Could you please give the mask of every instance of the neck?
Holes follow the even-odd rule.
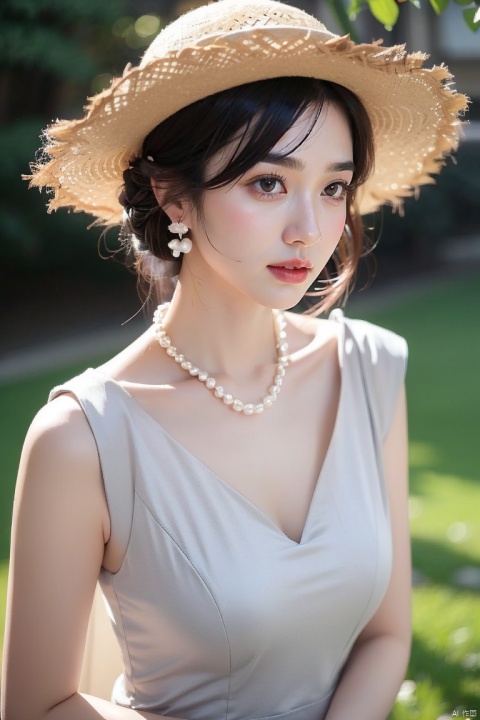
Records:
[[[276,357],[273,310],[248,302],[227,303],[223,297],[221,303],[210,298],[201,300],[183,296],[181,285],[177,287],[165,318],[169,334],[178,350],[203,369],[211,373],[221,373],[239,380],[248,376],[260,366],[274,364]]]

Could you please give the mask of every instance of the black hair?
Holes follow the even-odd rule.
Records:
[[[286,77],[254,82],[216,93],[185,107],[156,126],[145,138],[141,154],[124,173],[124,185],[119,199],[127,212],[122,235],[135,256],[137,270],[141,276],[150,275],[149,282],[156,282],[151,270],[151,260],[173,260],[168,244],[172,237],[167,230],[170,220],[158,203],[152,189],[152,180],[164,193],[164,204],[187,200],[201,213],[203,195],[207,190],[230,184],[263,159],[307,109],[315,110],[308,130],[297,143],[296,148],[307,138],[325,103],[330,103],[345,113],[351,129],[355,170],[347,202],[346,227],[333,258],[321,274],[321,287],[308,293],[322,298],[320,304],[313,309],[322,311],[330,307],[347,292],[364,249],[362,221],[354,206],[355,189],[365,181],[373,167],[374,151],[373,134],[369,118],[362,104],[352,92],[337,84],[312,78]],[[233,147],[228,162],[212,177],[206,178],[206,168],[211,158],[228,146]],[[178,258],[177,273],[182,261]]]

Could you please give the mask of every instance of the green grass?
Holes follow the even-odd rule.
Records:
[[[412,655],[407,677],[410,681],[390,716],[391,720],[435,720],[441,716],[451,717],[455,709],[461,718],[463,710],[476,710],[480,719],[480,597],[478,589],[465,589],[455,585],[455,574],[461,567],[480,567],[480,325],[478,319],[480,304],[480,277],[473,276],[465,280],[448,282],[433,289],[416,292],[409,299],[361,316],[397,331],[408,339],[410,350],[408,377],[411,471],[411,524],[414,568],[422,582],[414,590],[414,635]],[[0,438],[0,561],[4,561],[0,566],[0,631],[3,619],[10,518],[14,479],[24,433],[37,408],[44,402],[51,387],[84,368],[76,365],[0,388],[0,399],[4,428]],[[103,360],[100,356],[86,364],[94,365]]]

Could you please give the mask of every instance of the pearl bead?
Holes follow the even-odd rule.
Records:
[[[278,310],[273,311],[275,339],[275,345],[277,353],[273,383],[264,399],[257,403],[244,403],[229,393],[225,392],[223,387],[216,384],[216,380],[205,371],[201,370],[185,358],[172,344],[165,327],[163,320],[168,309],[169,304],[159,305],[153,315],[154,327],[154,332],[159,344],[181,367],[193,377],[197,377],[200,382],[204,383],[207,389],[213,391],[214,396],[222,400],[225,405],[229,406],[235,411],[246,415],[261,414],[268,408],[272,407],[281,389],[287,366],[289,362],[287,336],[285,331],[286,322],[282,314]],[[191,247],[191,241],[184,237],[181,241],[175,240],[168,244],[177,251],[172,254],[177,257],[179,254],[178,250],[188,252]]]
[[[177,250],[186,254],[189,253],[192,247],[192,241],[188,238],[184,238],[179,242],[177,246]]]

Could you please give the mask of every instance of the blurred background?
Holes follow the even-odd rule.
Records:
[[[425,0],[420,10],[407,2],[399,3],[399,19],[390,32],[364,8],[352,25],[361,42],[384,37],[384,45],[406,43],[409,49],[429,52],[431,64],[446,63],[455,76],[457,88],[473,100],[460,149],[447,163],[435,186],[423,186],[418,199],[407,199],[402,217],[386,209],[365,220],[371,240],[379,243],[372,259],[362,265],[359,281],[347,307],[347,313],[383,324],[408,338],[411,355],[408,380],[411,438],[411,514],[414,566],[414,645],[409,671],[391,719],[415,718],[430,720],[455,716],[480,717],[480,440],[480,327],[478,317],[480,306],[480,33],[467,28],[460,4],[451,2],[439,16]],[[89,217],[63,211],[50,215],[45,212],[46,194],[31,190],[22,179],[41,144],[41,130],[54,119],[79,117],[86,97],[102,90],[130,62],[134,63],[161,28],[179,14],[203,2],[166,0],[1,0],[0,19],[0,420],[0,631],[2,637],[13,488],[22,441],[29,422],[53,385],[98,362],[126,343],[145,327],[134,276],[122,267],[115,231],[102,238]],[[292,3],[321,18],[331,30],[343,34],[342,13],[332,12],[339,0],[305,0]]]

